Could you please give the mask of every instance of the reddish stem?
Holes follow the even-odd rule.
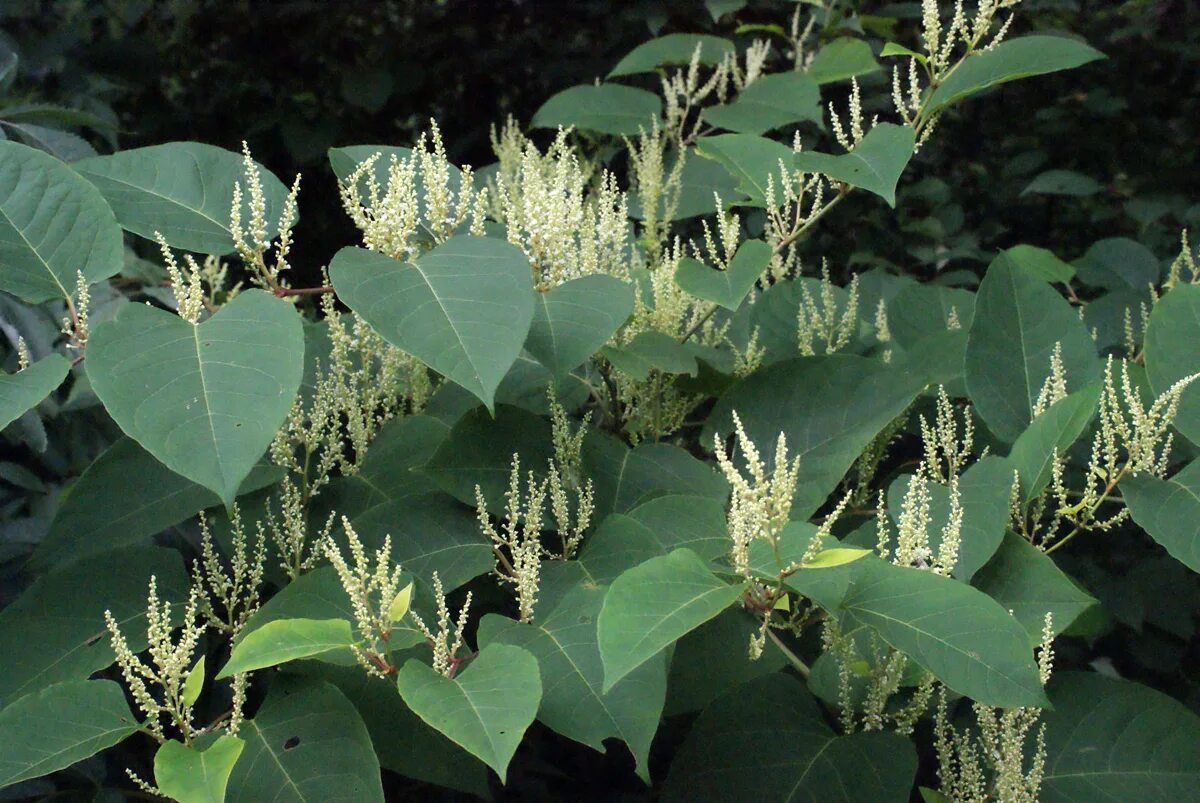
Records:
[[[275,289],[274,294],[278,297],[309,295],[320,295],[334,292],[333,286],[318,286],[320,287],[302,288],[293,288],[279,287]]]

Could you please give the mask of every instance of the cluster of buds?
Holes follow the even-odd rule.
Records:
[[[267,221],[266,197],[262,186],[260,168],[254,161],[247,143],[243,141],[243,180],[235,183],[232,197],[230,229],[237,252],[245,264],[251,268],[253,282],[274,292],[285,286],[280,277],[290,266],[287,259],[293,243],[292,230],[298,219],[298,198],[301,176],[297,174],[282,206],[276,225],[278,237],[273,244]]]
[[[445,597],[444,589],[439,574],[435,571],[433,575],[433,595],[436,602],[438,615],[436,633],[431,629],[415,611],[409,612],[417,627],[426,638],[433,651],[432,668],[447,678],[452,678],[464,659],[458,656],[458,651],[464,646],[464,633],[468,618],[472,596],[469,591],[456,619],[452,619]]]
[[[193,568],[193,585],[197,590],[202,611],[210,624],[235,638],[249,619],[260,608],[260,597],[266,553],[266,533],[262,522],[258,522],[256,542],[251,550],[238,506],[234,504],[230,515],[231,551],[226,568],[218,554],[207,518],[202,511],[199,518],[201,533],[201,556]]]
[[[852,278],[845,292],[845,300],[840,305],[837,298],[839,291],[831,281],[827,262],[823,261],[818,294],[814,296],[807,283],[800,284],[801,296],[797,311],[797,341],[799,353],[804,356],[833,353],[841,350],[850,344],[858,329],[858,275]]]

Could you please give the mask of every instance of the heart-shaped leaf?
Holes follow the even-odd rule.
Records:
[[[768,181],[773,178],[778,186],[781,167],[789,170],[793,159],[793,152],[791,148],[773,140],[750,134],[724,134],[700,138],[696,145],[696,153],[702,157],[719,161],[736,180],[738,191],[748,197],[752,205],[761,206],[765,204]],[[776,203],[783,203],[782,194],[776,189],[775,196]],[[734,199],[722,198],[726,204]]]
[[[557,377],[563,376],[586,361],[595,351],[602,347],[631,314],[634,306],[633,286],[610,276],[592,275],[568,281],[548,291],[535,294],[533,319],[524,348]]]
[[[741,244],[726,270],[715,270],[693,258],[683,258],[675,274],[676,283],[693,296],[715,303],[729,310],[736,310],[769,263],[772,255],[771,247],[762,240],[747,240]]]
[[[415,262],[404,263],[381,254],[354,247],[340,249],[328,268],[339,297],[390,343],[420,359],[432,368],[471,392],[492,410],[497,387],[517,358],[529,332],[534,313],[532,273],[524,252],[504,240],[458,235],[422,255]]]
[[[581,130],[614,135],[637,136],[641,130],[649,131],[659,117],[662,100],[655,94],[645,90],[618,84],[605,83],[598,85],[586,84],[568,88],[549,98],[532,117],[531,125],[536,128],[574,127]]]
[[[122,235],[112,211],[95,187],[62,162],[46,153],[11,141],[0,141],[0,288],[32,304],[58,299],[73,298],[79,271],[88,283],[94,283],[117,273],[123,266]]]
[[[607,76],[612,77],[652,72],[658,67],[684,65],[689,64],[699,47],[699,63],[708,66],[714,66],[735,50],[733,43],[727,39],[705,34],[675,33],[661,36],[640,44],[623,57]]]
[[[740,92],[733,102],[704,109],[704,119],[717,127],[741,133],[758,134],[799,121],[822,122],[819,87],[813,79],[804,73],[789,71],[760,77]]]
[[[864,40],[851,37],[840,37],[824,45],[815,55],[803,73],[819,84],[832,83],[879,70],[880,68],[873,55],[869,44]]]
[[[462,672],[450,680],[417,659],[409,660],[399,671],[397,681],[400,694],[406,704],[425,722],[493,768],[504,782],[508,765],[526,730],[536,716],[542,695],[542,688],[537,660],[525,649],[504,644],[489,644],[481,649]]]
[[[0,430],[43,400],[60,385],[70,369],[70,362],[60,355],[52,354],[47,357],[14,374],[0,374]]]
[[[895,189],[900,177],[913,154],[915,137],[913,128],[889,123],[881,123],[874,126],[851,152],[841,155],[833,155],[812,151],[805,151],[795,154],[794,161],[797,168],[803,171],[823,174],[834,180],[864,189],[881,197],[891,206],[895,207]]]
[[[1121,481],[1120,487],[1134,521],[1140,526],[1175,558],[1196,572],[1200,572],[1200,460],[1193,462],[1168,480],[1159,479],[1147,473],[1128,477]]]
[[[246,742],[235,736],[227,734],[220,737],[205,749],[190,747],[175,741],[166,741],[155,754],[154,763],[155,783],[165,796],[180,803],[223,803],[229,778]]]
[[[120,427],[169,468],[216,493],[227,507],[285,420],[298,391],[303,371],[304,338],[300,318],[289,304],[260,290],[245,290],[208,320],[196,326],[167,311],[140,304],[127,304],[113,320],[97,327],[88,342],[87,372],[95,392]]]
[[[228,661],[217,676],[218,679],[299,659],[348,648],[354,642],[350,622],[344,619],[313,619],[295,618],[270,621],[249,633],[235,645]]]

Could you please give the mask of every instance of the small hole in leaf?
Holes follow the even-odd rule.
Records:
[[[285,750],[289,750],[294,748],[300,744],[300,737],[294,736],[288,739],[284,742],[283,749]]]
[[[240,428],[242,427],[242,423],[240,422],[236,423],[235,424],[235,428]]]
[[[581,615],[578,620],[578,624],[587,624],[591,622],[591,617],[587,615]]]

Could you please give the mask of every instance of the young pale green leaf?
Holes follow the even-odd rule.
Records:
[[[706,108],[703,113],[705,121],[719,128],[746,134],[760,134],[787,125],[803,121],[821,123],[823,119],[820,101],[820,92],[817,82],[807,74],[791,71],[762,76],[746,87],[731,102]]]
[[[387,614],[389,623],[395,623],[401,621],[407,614],[411,606],[411,602],[413,593],[413,583],[410,582],[397,594],[389,606]]]
[[[1180,284],[1168,292],[1153,308],[1145,333],[1144,343],[1146,375],[1155,394],[1165,393],[1174,383],[1200,371],[1200,339],[1196,334],[1200,325],[1200,284]],[[1200,444],[1200,381],[1196,381],[1183,392],[1174,424],[1175,428],[1194,444]]]
[[[734,53],[734,44],[727,39],[705,34],[676,33],[658,37],[638,45],[618,62],[608,74],[609,78],[656,71],[658,67],[686,65],[690,63],[699,47],[699,63],[708,66],[714,66],[728,55]]]
[[[378,762],[368,732],[355,708],[337,688],[325,682],[299,681],[280,677],[275,679],[266,700],[253,719],[246,721],[238,732],[246,744],[229,780],[225,803],[258,803],[284,800],[317,803],[383,803],[384,799]]]
[[[192,706],[199,699],[205,679],[205,672],[206,656],[202,655],[187,675],[181,693],[181,699],[185,706]]]
[[[1102,368],[1088,330],[1068,302],[1041,279],[1002,252],[990,265],[980,286],[966,352],[966,386],[977,411],[994,435],[1011,443],[1031,424],[1032,408],[1050,371],[1056,344],[1061,344],[1067,387],[1070,393],[1098,380]]]
[[[525,732],[536,716],[543,695],[538,662],[528,650],[506,644],[496,643],[484,647],[454,679],[446,678],[417,659],[411,659],[400,669],[397,678],[400,697],[422,720],[493,768],[504,782],[510,761]]]
[[[1026,630],[1004,608],[978,590],[953,579],[922,570],[892,565],[881,561],[863,561],[841,606],[848,626],[863,624],[873,627],[885,641],[941,680],[949,689],[987,705],[1000,707],[1045,706],[1046,699]]]
[[[801,570],[824,569],[841,566],[858,560],[872,553],[872,550],[859,548],[841,548],[835,547],[821,550],[811,559],[800,566]]]
[[[807,150],[795,154],[794,161],[796,168],[806,172],[823,174],[834,180],[858,187],[881,197],[891,206],[895,207],[895,190],[900,177],[913,154],[915,142],[914,130],[910,127],[887,123],[879,123],[873,127],[851,152],[841,155],[833,155]]]
[[[751,205],[764,206],[768,181],[772,177],[778,187],[781,167],[790,173],[793,157],[791,148],[770,139],[750,134],[725,134],[700,138],[696,144],[696,152],[699,156],[719,162],[736,179],[738,191],[750,199]],[[783,202],[782,193],[776,189],[775,200],[777,204]],[[734,199],[721,198],[727,204]]]
[[[220,499],[211,491],[172,471],[131,438],[121,438],[94,460],[60,501],[48,533],[31,558],[30,568],[43,569],[67,558],[76,559],[115,548],[147,543],[152,536],[195,515],[198,511],[220,505]],[[239,488],[239,496],[261,489],[282,479],[283,469],[260,461]],[[112,504],[112,499],[121,499],[121,505]]]
[[[250,198],[246,185],[245,164],[243,155],[207,144],[185,141],[132,149],[80,161],[72,166],[97,187],[111,207],[121,228],[153,241],[159,233],[170,246],[198,253],[220,255],[234,252],[235,246],[231,226],[232,197],[235,185],[242,184],[242,212],[244,221],[250,218]],[[266,232],[268,238],[276,237],[278,221],[288,190],[280,180],[260,165],[254,163],[264,195]]]
[[[331,651],[344,649],[355,643],[349,620],[338,618],[321,620],[309,619],[280,619],[268,622],[243,637],[232,651],[229,660],[215,678],[219,679],[284,663],[288,661],[317,656]]]
[[[1105,58],[1104,54],[1077,40],[1047,35],[1033,35],[1003,41],[995,47],[971,56],[936,88],[925,104],[924,115],[926,119],[950,104],[994,86],[1010,81],[1078,67],[1098,59]]]
[[[332,261],[328,272],[340,298],[387,340],[471,392],[492,410],[497,387],[517,358],[529,332],[534,310],[532,276],[527,258],[519,249],[503,240],[457,235],[422,255],[416,262],[404,263],[381,254],[354,247],[341,248]]]
[[[881,58],[899,56],[916,59],[922,64],[926,64],[928,60],[927,56],[917,52],[895,42],[887,42],[880,53]]]
[[[556,377],[561,377],[582,364],[610,339],[613,333],[628,319],[634,308],[634,293],[632,285],[610,276],[592,275],[572,280],[547,291],[535,293],[533,320],[524,347]]]
[[[1050,482],[1055,454],[1063,456],[1092,420],[1099,401],[1100,384],[1093,384],[1075,392],[1053,404],[1030,423],[1029,427],[1016,439],[1007,459],[1019,475],[1022,504],[1029,504]]]
[[[60,385],[70,371],[70,361],[58,354],[52,354],[22,370],[12,374],[0,373],[0,430],[42,401]]]
[[[616,369],[639,381],[645,381],[653,369],[666,374],[684,374],[695,376],[698,369],[695,356],[674,337],[655,330],[647,330],[638,334],[628,343],[620,347],[606,346],[599,351]]]
[[[850,37],[840,37],[825,44],[814,56],[804,73],[818,84],[825,84],[845,80],[879,70],[880,66],[874,59],[870,46],[865,40]]]
[[[87,373],[94,390],[120,428],[171,469],[214,492],[228,506],[286,418],[299,389],[303,368],[304,340],[300,319],[291,305],[260,290],[245,290],[209,319],[195,326],[174,314],[142,304],[126,304],[115,319],[96,327],[88,343]]]
[[[533,624],[522,624],[497,615],[485,615],[479,628],[479,644],[503,643],[526,649],[537,659],[544,690],[537,718],[554,731],[603,752],[606,738],[619,738],[627,744],[636,761],[638,774],[649,784],[648,753],[661,716],[666,692],[666,660],[661,654],[635,670],[606,693],[601,690],[604,676],[597,636],[597,620],[607,589],[593,585],[580,585],[572,588],[550,612],[539,611]]]
[[[245,748],[245,742],[236,736],[225,734],[203,749],[196,747],[190,747],[176,741],[167,741],[156,752],[154,760],[155,784],[164,795],[180,803],[224,803],[229,778],[239,757]]]
[[[130,711],[121,685],[109,680],[76,680],[51,685],[41,690],[16,699],[0,711],[0,788],[65,768],[120,742],[137,730],[138,723]]]
[[[1200,799],[1200,718],[1181,703],[1146,686],[1093,673],[1057,672],[1049,687],[1053,709],[1041,715],[1046,729],[1046,764],[1040,799],[1046,803],[1126,803],[1130,801],[1168,803]]]
[[[716,576],[695,552],[681,548],[661,557],[654,558],[625,572],[614,580],[605,597],[598,624],[599,647],[604,667],[604,692],[611,690],[619,681],[681,637],[726,609],[740,597],[744,589],[741,585],[730,585]]]
[[[122,235],[112,210],[95,187],[61,161],[46,153],[11,141],[0,141],[0,289],[13,294],[32,305],[55,299],[74,299],[78,271],[90,285],[118,273],[123,265]]]
[[[576,128],[580,130],[619,136],[636,136],[641,131],[649,131],[658,119],[661,111],[661,99],[655,94],[644,90],[617,84],[605,84],[596,85],[588,84],[571,87],[552,96],[534,114],[530,125],[536,128]]]
[[[838,737],[800,680],[776,672],[736,687],[717,699],[699,716],[671,765],[662,799],[668,803],[698,800],[837,801],[848,803],[873,803],[907,800],[917,769],[917,754],[910,740],[893,733],[864,732]]]
[[[683,258],[675,274],[676,283],[693,296],[712,302],[732,311],[738,308],[770,261],[772,253],[770,246],[762,240],[747,240],[741,244],[726,270],[713,269],[696,259]]]
[[[0,655],[4,656],[3,670],[0,674],[0,705],[55,683],[84,678],[115,660],[105,625],[104,612],[110,610],[134,652],[145,649],[146,583],[152,575],[156,578],[159,600],[177,602],[187,597],[188,579],[178,552],[155,547],[134,547],[107,551],[56,568],[31,584],[19,597],[0,612]]]
[[[1020,536],[1008,530],[1001,545],[992,559],[974,578],[973,584],[1012,613],[1027,631],[1031,647],[1042,641],[1046,613],[1052,614],[1052,628],[1055,635],[1068,629],[1079,616],[1096,604],[1097,600],[1082,590],[1056,566],[1052,558]]]
[[[1020,244],[1004,250],[1009,259],[1034,275],[1050,283],[1060,283],[1067,284],[1075,275],[1075,267],[1060,259],[1051,251],[1046,249],[1024,244]]]
[[[1175,558],[1196,572],[1200,572],[1200,459],[1193,462],[1168,480],[1162,480],[1147,474],[1126,477],[1120,483],[1120,490],[1134,520],[1142,528]]]

